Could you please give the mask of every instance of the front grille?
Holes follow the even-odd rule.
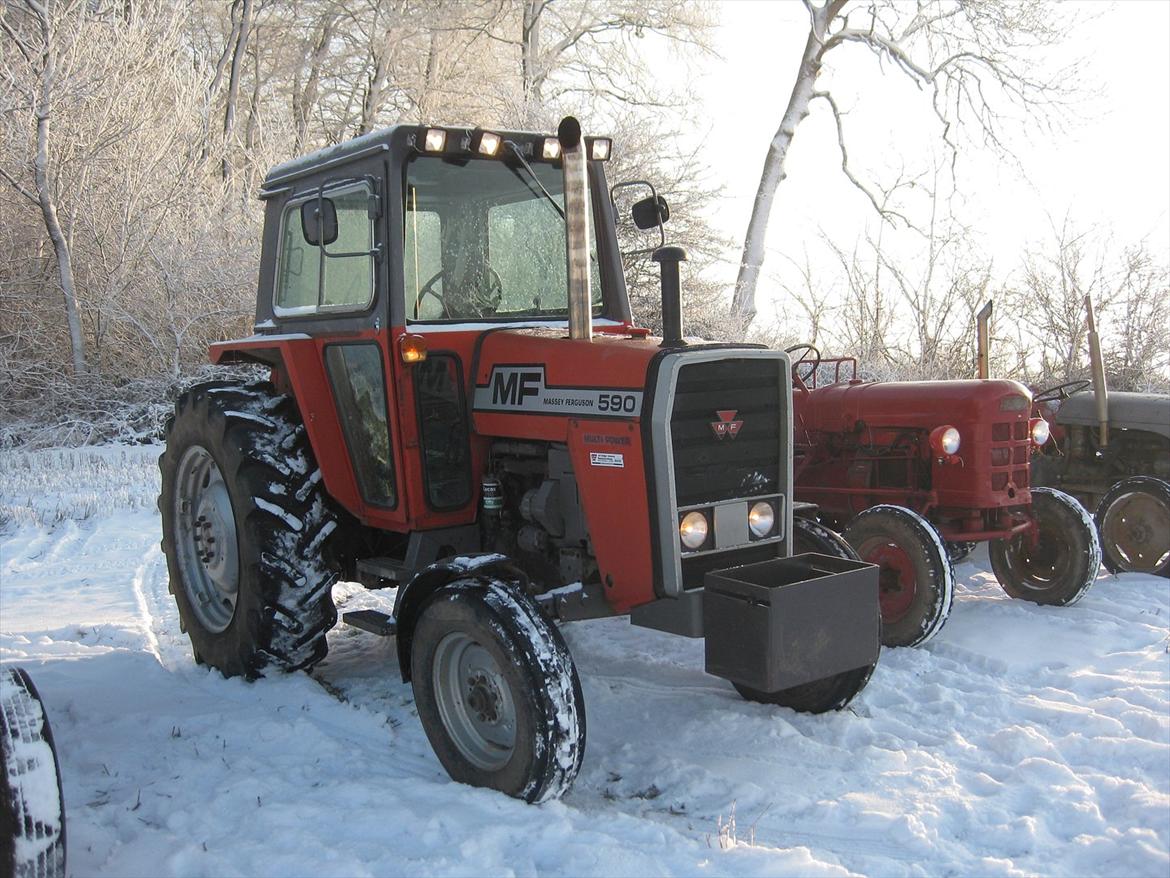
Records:
[[[775,359],[745,358],[692,363],[680,367],[670,425],[677,507],[682,507],[748,496],[780,492],[779,477],[781,437],[781,371]],[[722,439],[713,425],[742,422],[733,436],[731,426],[722,428]]]
[[[1017,489],[1027,489],[1029,485],[1029,470],[1028,463],[1030,451],[1029,426],[1027,419],[1013,422],[1002,422],[993,424],[991,433],[993,445],[990,450],[991,475],[990,480],[992,490],[1003,491],[1008,488],[1009,482]]]

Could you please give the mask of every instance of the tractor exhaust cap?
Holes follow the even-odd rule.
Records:
[[[687,345],[683,337],[679,262],[687,260],[687,252],[680,246],[663,246],[654,251],[651,258],[660,265],[662,309],[662,328],[663,338],[660,347],[678,347]]]
[[[568,299],[569,335],[572,339],[592,340],[592,316],[590,264],[588,234],[589,199],[585,145],[580,123],[573,116],[566,116],[558,127],[558,139],[561,149],[564,183],[564,196]]]

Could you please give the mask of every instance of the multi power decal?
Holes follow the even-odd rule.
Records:
[[[476,385],[473,406],[475,411],[496,411],[531,414],[579,415],[593,417],[635,417],[640,414],[643,394],[640,390],[582,387],[555,387],[546,385],[544,365],[495,365],[487,385]]]

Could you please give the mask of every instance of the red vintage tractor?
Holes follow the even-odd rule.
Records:
[[[1029,461],[1048,436],[1047,422],[1031,417],[1032,397],[1022,384],[1005,380],[878,382],[859,380],[854,358],[823,358],[810,344],[788,351],[801,356],[794,363],[794,481],[797,500],[817,504],[821,521],[839,529],[862,558],[881,566],[882,643],[893,647],[924,643],[944,625],[953,599],[952,556],[968,551],[971,544],[988,541],[991,565],[1004,590],[1012,597],[1050,605],[1069,605],[1081,598],[1094,580],[1100,563],[1100,546],[1090,518],[1075,500],[1058,490],[1030,487]]]
[[[879,655],[877,568],[841,556],[834,535],[793,514],[791,471],[791,369],[787,355],[743,344],[687,344],[681,333],[678,248],[660,247],[665,339],[633,326],[604,169],[611,141],[583,137],[575,120],[565,119],[557,135],[398,125],[275,167],[264,182],[265,219],[254,336],[213,345],[212,361],[267,366],[270,381],[199,384],[180,397],[161,461],[163,542],[174,596],[196,660],[236,676],[308,668],[323,659],[337,615],[330,588],[339,577],[397,590],[392,613],[346,612],[347,624],[397,639],[397,656],[432,747],[452,778],[537,802],[564,793],[582,764],[585,707],[574,663],[554,622],[627,613],[634,624],[705,639],[706,671],[730,680],[745,698],[815,712],[841,708],[864,686]],[[654,194],[633,207],[634,224],[660,233],[666,204]],[[792,557],[792,539],[804,529],[803,543],[826,552]]]

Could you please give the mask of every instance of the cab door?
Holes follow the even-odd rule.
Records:
[[[329,493],[366,525],[402,530],[409,516],[402,488],[402,441],[393,394],[393,365],[389,358],[388,321],[389,278],[384,163],[370,160],[297,182],[282,208],[273,292],[273,320],[284,333],[308,335],[314,348],[315,369],[304,363],[289,368],[299,404],[310,411],[302,411]]]

